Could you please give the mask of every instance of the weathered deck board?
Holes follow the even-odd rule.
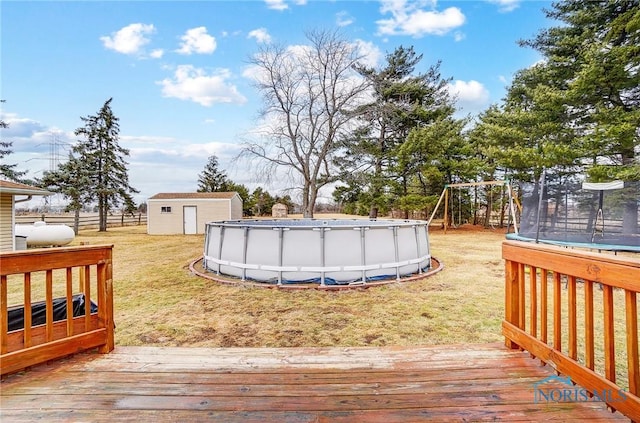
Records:
[[[82,354],[11,376],[2,381],[0,396],[0,421],[130,421],[319,422],[401,422],[447,420],[485,421],[490,420],[521,421],[525,420],[594,421],[628,420],[619,414],[611,414],[601,402],[534,403],[534,385],[553,374],[551,369],[543,366],[526,353],[507,350],[501,344],[421,347],[349,348],[226,348],[222,349],[129,347],[119,347],[107,355]],[[556,382],[550,382],[547,387],[565,387]]]

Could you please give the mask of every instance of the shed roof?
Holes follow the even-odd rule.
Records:
[[[191,192],[189,193],[159,193],[149,198],[149,200],[157,200],[180,199],[230,199],[239,194],[235,192]]]
[[[35,187],[21,183],[10,181],[4,180],[0,180],[0,193],[7,193],[13,195],[52,195],[53,193],[40,188]]]

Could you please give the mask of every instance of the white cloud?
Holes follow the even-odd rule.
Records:
[[[27,171],[26,178],[41,177],[43,172],[54,169],[59,163],[66,161],[71,147],[75,142],[77,138],[72,131],[65,131],[59,128],[46,125],[36,120],[19,116],[15,113],[0,112],[0,118],[10,126],[0,130],[3,141],[11,142],[10,153],[2,160],[9,164],[15,164],[18,171]]]
[[[336,14],[336,22],[337,26],[341,27],[345,27],[352,24],[354,22],[354,18],[353,17],[349,15],[349,13],[345,11],[341,11]]]
[[[208,107],[216,103],[231,103],[242,104],[248,101],[243,95],[239,93],[236,87],[228,82],[231,76],[231,72],[226,69],[220,69],[208,74],[205,70],[189,65],[182,65],[177,67],[175,72],[173,78],[167,78],[156,83],[162,86],[162,93],[164,97],[169,97],[178,98],[184,100],[189,100]]]
[[[284,10],[288,9],[288,5],[286,4],[285,0],[265,0],[266,5],[269,9],[278,10]]]
[[[267,44],[271,42],[271,37],[266,29],[267,28],[260,28],[253,30],[248,33],[248,38],[254,38],[259,43],[267,43]]]
[[[269,9],[282,11],[288,9],[289,7],[287,3],[287,0],[264,0],[264,1]],[[306,5],[307,4],[307,0],[292,0],[293,4],[300,6]]]
[[[252,81],[258,81],[260,78],[263,72],[262,68],[260,66],[251,64],[253,65],[249,65],[245,66],[241,74],[243,77]]]
[[[151,196],[159,192],[194,192],[197,188],[198,175],[205,167],[208,157],[214,154],[218,157],[221,169],[227,171],[232,180],[240,182],[232,171],[233,166],[232,159],[238,154],[240,146],[223,142],[193,143],[187,140],[174,139],[172,145],[157,147],[152,144],[140,147],[126,147],[130,149],[129,168],[129,177],[131,185],[138,189],[140,193],[133,196],[136,202],[143,202]],[[241,175],[249,175],[249,169],[239,169]],[[172,172],[166,172],[169,167]],[[142,138],[153,138],[145,136]]]
[[[457,42],[464,40],[466,37],[467,36],[463,33],[459,31],[456,31],[454,34],[454,40]]]
[[[122,28],[116,32],[112,33],[111,36],[102,36],[100,39],[105,47],[105,48],[116,51],[123,54],[132,55],[141,54],[144,46],[150,42],[150,39],[146,36],[155,32],[155,27],[151,24],[134,23]]]
[[[457,80],[447,86],[449,93],[457,98],[457,103],[465,112],[475,112],[481,110],[487,106],[489,102],[490,96],[489,92],[484,85],[477,81],[473,80],[467,81]]]
[[[188,29],[185,34],[181,38],[182,42],[180,48],[176,52],[180,54],[190,55],[194,53],[203,54],[209,54],[214,52],[217,46],[215,38],[207,33],[207,28],[204,26]]]
[[[377,21],[379,33],[383,35],[407,35],[415,37],[421,37],[427,34],[438,35],[444,35],[454,29],[463,25],[466,18],[459,8],[455,7],[450,7],[440,12],[436,10],[424,10],[423,8],[428,5],[435,7],[435,2],[398,0],[381,0],[382,5],[380,10],[383,15],[389,13],[393,16],[389,19],[383,19]]]
[[[155,58],[157,59],[162,58],[164,54],[164,50],[162,49],[154,49],[156,50],[152,50],[149,55],[151,58]]]
[[[375,45],[373,43],[364,41],[358,38],[354,43],[357,50],[359,54],[363,56],[362,63],[369,67],[377,67],[381,62],[383,58],[383,54],[381,50]]]
[[[143,135],[137,136],[133,135],[124,135],[119,138],[124,142],[131,144],[149,144],[153,145],[160,144],[176,144],[176,139],[172,137],[160,136],[151,136]]]
[[[495,4],[499,6],[499,11],[505,13],[510,12],[514,10],[519,7],[521,0],[488,0],[489,2],[490,3]]]
[[[8,126],[8,128],[2,128],[2,136],[3,140],[13,138],[27,138],[32,136],[35,134],[44,132],[48,129],[39,122],[32,119],[18,117],[18,115],[14,113],[4,113],[0,112],[0,119],[4,121]]]

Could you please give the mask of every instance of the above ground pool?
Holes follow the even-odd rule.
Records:
[[[427,222],[415,220],[317,219],[274,219],[270,220],[238,220],[207,223],[203,259],[203,268],[221,275],[278,285],[288,284],[315,283],[321,285],[339,285],[360,284],[422,273],[430,267],[431,261],[428,238]]]

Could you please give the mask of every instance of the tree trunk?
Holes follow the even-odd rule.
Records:
[[[303,190],[303,199],[302,197],[303,202],[302,206],[303,212],[303,218],[313,218],[313,212],[314,202],[311,197],[311,189],[306,181]]]
[[[106,232],[107,230],[107,214],[106,199],[104,198],[99,198],[98,202],[99,204],[99,232]]]
[[[403,194],[405,196],[409,195],[408,194],[408,185],[406,176],[402,176]],[[406,207],[403,211],[403,216],[405,220],[409,219],[409,209],[407,208]]]
[[[79,234],[79,226],[80,212],[80,208],[78,207],[76,207],[74,211],[74,224],[73,231],[74,229],[74,234],[77,235]]]

